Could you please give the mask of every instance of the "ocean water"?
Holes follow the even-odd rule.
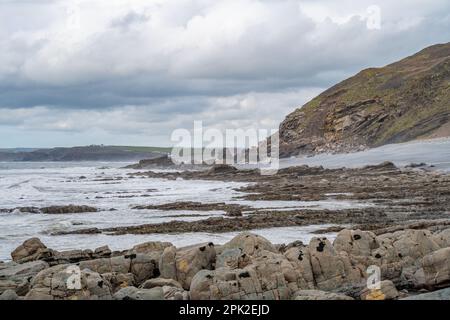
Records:
[[[80,249],[92,249],[107,244],[113,249],[126,249],[144,241],[168,241],[178,246],[211,241],[219,244],[227,241],[237,234],[232,232],[220,234],[195,233],[110,236],[105,234],[52,236],[53,232],[74,230],[94,227],[101,228],[138,225],[149,223],[160,223],[175,220],[192,221],[225,215],[223,211],[182,211],[136,210],[132,206],[161,204],[179,201],[185,201],[238,203],[256,208],[269,208],[276,210],[309,209],[344,209],[374,205],[366,202],[334,200],[332,193],[329,200],[308,202],[302,201],[248,201],[236,199],[244,194],[235,190],[247,183],[212,181],[196,181],[152,179],[141,177],[132,178],[127,174],[135,170],[121,168],[129,163],[90,162],[40,163],[12,162],[14,163],[0,163],[0,208],[27,207],[31,206],[42,207],[54,205],[87,205],[99,208],[99,212],[91,213],[47,215],[16,212],[0,214],[0,260],[9,260],[11,251],[29,237],[39,237],[49,247],[59,250]],[[440,139],[438,140],[417,142],[387,146],[363,152],[343,155],[320,155],[315,157],[282,159],[281,167],[304,164],[331,167],[355,167],[379,163],[389,160],[401,166],[406,164],[424,162],[435,166],[433,170],[450,171],[450,139]],[[307,241],[314,236],[313,232],[326,226],[315,226],[261,229],[252,231],[267,237],[273,243],[286,243],[297,240]],[[333,240],[335,234],[325,235]]]
[[[22,213],[17,210],[11,213],[0,213],[0,260],[10,260],[10,252],[25,240],[31,237],[38,237],[49,247],[59,250],[66,250],[80,248],[90,249],[107,244],[114,249],[126,249],[138,243],[153,240],[174,242],[177,246],[210,241],[218,243],[225,242],[237,233],[230,233],[215,235],[203,233],[191,233],[171,235],[126,235],[120,236],[102,235],[77,235],[55,236],[50,234],[59,231],[68,231],[95,227],[103,228],[165,222],[175,220],[192,221],[225,215],[224,211],[183,211],[137,210],[132,208],[138,205],[151,205],[185,201],[238,203],[256,208],[270,208],[274,210],[288,210],[299,208],[313,210],[323,208],[341,209],[371,205],[350,201],[338,201],[330,200],[313,202],[297,201],[247,201],[236,199],[244,194],[234,190],[247,184],[243,183],[212,181],[199,181],[151,179],[143,177],[129,177],[130,169],[120,169],[128,163],[83,162],[61,163],[16,163],[0,163],[0,209],[7,209],[19,207],[42,207],[56,205],[88,205],[98,208],[99,212],[92,213],[62,214],[49,215],[45,214]],[[294,229],[261,230],[257,232],[268,236],[272,240],[282,242],[293,240],[307,239],[311,231],[321,227],[314,228],[306,227]]]

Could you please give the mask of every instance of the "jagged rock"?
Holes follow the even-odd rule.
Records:
[[[15,291],[9,289],[5,291],[0,295],[0,300],[6,301],[4,300],[10,301],[19,299],[18,298],[18,296]]]
[[[430,287],[438,287],[441,285],[450,283],[450,246],[436,251],[428,255],[423,258],[423,267],[425,278],[426,285]]]
[[[114,294],[114,299],[119,300],[164,300],[164,293],[162,287],[157,287],[149,289],[139,289],[135,287],[124,287]]]
[[[169,247],[164,250],[159,263],[161,277],[176,280],[182,285],[184,289],[188,290],[192,279],[199,270],[206,269],[212,269],[216,258],[215,248],[213,242],[205,245],[186,247],[178,250],[174,247]]]
[[[39,238],[31,238],[23,242],[23,244],[16,248],[11,254],[12,260],[16,262],[22,263],[39,259],[45,252],[48,252],[47,247],[41,242]]]
[[[130,251],[130,253],[132,253],[139,254],[137,253],[147,254],[155,252],[160,252],[164,251],[165,248],[172,246],[172,244],[168,242],[150,241],[151,242],[146,242],[141,244],[135,245]]]
[[[112,292],[110,283],[100,275],[87,269],[81,270],[75,265],[58,265],[44,270],[38,273],[31,282],[31,288],[25,297],[26,300],[106,300],[112,298]]]
[[[107,245],[100,247],[95,249],[94,251],[94,255],[96,258],[107,257],[111,256],[111,251]]]
[[[162,286],[163,294],[165,300],[189,300],[190,298],[189,292],[184,290],[184,289],[172,286]]]
[[[144,282],[141,286],[141,288],[146,289],[150,289],[154,287],[162,287],[166,286],[178,288],[182,289],[182,287],[180,283],[172,279],[158,278],[153,278],[155,279],[150,279]]]
[[[315,289],[315,282],[311,262],[311,258],[308,247],[304,246],[300,246],[298,247],[293,247],[287,250],[284,255],[294,267],[295,272],[297,275],[299,284],[299,288],[308,289]]]
[[[105,279],[110,283],[112,288],[112,292],[116,292],[121,289],[127,287],[136,285],[135,277],[133,274],[129,273],[119,273],[115,272],[113,273],[103,273],[102,276]]]
[[[126,274],[130,273],[134,275],[137,286],[142,283],[142,282],[155,276],[157,268],[156,263],[152,256],[141,254],[133,254],[131,255],[108,258],[97,259],[80,262],[80,269],[88,269],[101,274],[108,273],[117,273]]]
[[[32,261],[20,264],[13,262],[6,263],[0,264],[0,293],[1,293],[7,290],[12,290],[16,292],[19,296],[25,295],[29,290],[31,279],[41,271],[49,267],[48,263],[41,261]]]
[[[293,300],[354,300],[353,298],[342,294],[340,294],[329,292],[317,290],[299,290],[292,296],[294,296]]]
[[[380,282],[380,288],[378,289],[372,289],[366,288],[362,291],[360,296],[361,300],[390,300],[395,299],[399,297],[399,293],[396,288],[392,281],[386,280]]]
[[[234,248],[230,249],[226,249],[221,252],[216,258],[216,268],[225,267],[232,269],[243,268],[251,262],[250,256],[242,252],[241,248]]]
[[[240,249],[242,253],[248,255],[252,256],[263,250],[266,250],[272,252],[277,252],[275,246],[271,244],[268,240],[261,236],[253,234],[248,232],[245,232],[238,235],[218,249],[218,253],[220,253],[227,249]]]

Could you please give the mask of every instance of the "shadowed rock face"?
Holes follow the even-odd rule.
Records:
[[[403,142],[424,137],[448,136],[450,123],[450,43],[429,47],[412,56],[382,68],[373,68],[367,69],[327,90],[302,107],[287,116],[280,126],[280,149],[282,157],[305,153],[334,152],[344,152],[391,143]]]

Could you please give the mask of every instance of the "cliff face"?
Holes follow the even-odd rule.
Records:
[[[373,68],[367,69],[327,90],[302,107],[287,116],[280,126],[280,150],[282,156],[324,152],[345,152],[392,143],[403,142],[415,139],[442,136],[450,136],[450,43],[429,47],[412,56],[382,68]]]

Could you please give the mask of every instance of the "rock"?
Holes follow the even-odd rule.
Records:
[[[450,247],[450,229],[447,229],[433,235],[432,239],[442,248]]]
[[[138,285],[147,280],[157,275],[157,263],[152,256],[144,254],[131,254],[133,255],[120,256],[109,258],[96,259],[87,261],[80,262],[80,269],[88,269],[100,274],[109,273],[117,273],[126,274],[130,273],[134,275],[136,284]]]
[[[3,300],[9,300],[7,301],[17,300],[18,298],[18,296],[15,291],[9,289],[5,291],[0,295],[0,301]]]
[[[242,253],[251,256],[256,254],[261,251],[265,250],[276,253],[277,251],[274,245],[273,245],[266,239],[264,237],[247,232],[245,232],[238,235],[218,249],[218,253],[219,253],[227,249],[240,249]]]
[[[139,289],[135,287],[124,287],[114,294],[114,299],[119,300],[164,300],[164,293],[162,287],[157,287],[149,289]]]
[[[164,299],[167,300],[190,300],[190,297],[189,292],[177,287],[171,286],[164,286],[162,287]]]
[[[119,273],[113,272],[115,273],[104,273],[100,275],[105,279],[111,284],[112,290],[114,293],[123,288],[136,285],[135,277],[133,274],[129,273]]]
[[[294,295],[294,300],[354,300],[353,298],[342,294],[338,294],[330,292],[323,291],[317,290],[299,290],[301,291],[297,291]]]
[[[225,215],[232,217],[239,217],[243,216],[242,211],[238,208],[230,208],[227,212],[227,214]]]
[[[315,281],[311,263],[311,258],[308,247],[304,246],[300,246],[298,247],[293,247],[287,250],[284,255],[294,267],[295,272],[297,275],[297,281],[299,284],[299,288],[306,289],[315,289]]]
[[[346,252],[337,253],[329,241],[325,238],[313,238],[310,242],[308,249],[310,256],[313,275],[318,289],[328,291],[347,285],[356,285],[361,283],[364,278],[363,271],[352,265],[349,257]]]
[[[26,300],[107,300],[112,298],[112,292],[110,283],[99,274],[86,269],[81,271],[76,265],[59,265],[44,270],[38,273],[32,281],[30,290],[25,297]]]
[[[84,205],[69,205],[65,206],[53,206],[41,208],[40,211],[45,214],[61,214],[80,213],[87,213],[98,212],[98,209],[96,208]]]
[[[146,281],[142,284],[140,288],[146,289],[150,289],[156,287],[163,287],[165,286],[178,288],[182,289],[182,287],[180,283],[172,279],[156,278],[154,279],[150,279]]]
[[[190,288],[191,299],[195,300],[224,299],[232,299],[283,300],[291,298],[292,293],[300,289],[304,282],[293,264],[281,254],[268,251],[261,251],[258,257],[253,257],[251,263],[242,269],[231,269],[224,267],[213,270],[203,270],[197,273],[192,280]]]
[[[242,249],[238,248],[233,248],[231,249],[226,249],[221,252],[216,258],[216,268],[225,267],[232,269],[244,268],[246,266],[251,263],[250,256],[244,253],[242,253]]]
[[[209,175],[221,174],[226,173],[230,173],[237,172],[238,170],[238,169],[230,165],[224,164],[217,164],[213,165],[207,172]]]
[[[386,280],[380,282],[380,289],[370,289],[366,288],[362,291],[360,296],[361,300],[390,300],[395,299],[399,297],[399,293],[396,288],[392,281]]]
[[[192,279],[198,271],[205,269],[211,270],[215,262],[216,254],[214,244],[210,243],[205,245],[187,247],[176,250],[175,247],[170,247],[165,249],[161,257],[159,264],[161,277],[169,279],[173,279],[177,281],[182,285],[184,289],[188,290]]]
[[[48,263],[41,261],[33,261],[20,264],[13,262],[6,263],[0,264],[0,293],[1,293],[7,290],[12,290],[16,292],[19,296],[23,296],[29,291],[31,279],[41,271],[49,267]]]
[[[95,249],[94,252],[95,257],[101,258],[102,257],[109,257],[111,255],[111,251],[107,245],[100,247]]]
[[[16,262],[22,263],[39,259],[44,252],[47,252],[47,247],[37,238],[31,238],[26,240],[23,244],[16,248],[11,254],[12,260]]]
[[[428,255],[423,258],[423,267],[426,285],[431,288],[440,286],[449,283],[450,279],[450,246],[436,251]]]
[[[379,245],[376,235],[371,232],[358,230],[350,230],[344,229],[338,233],[333,243],[334,248],[337,252],[344,251],[351,255],[358,256],[362,256],[366,257],[371,255],[372,250],[377,249]]]
[[[450,300],[450,288],[445,288],[447,289],[443,289],[432,292],[415,295],[400,299],[403,300]]]
[[[165,248],[172,246],[172,244],[168,242],[150,241],[152,242],[147,242],[140,244],[134,246],[130,251],[130,253],[139,253],[148,254],[154,252],[160,252],[164,251]]]

